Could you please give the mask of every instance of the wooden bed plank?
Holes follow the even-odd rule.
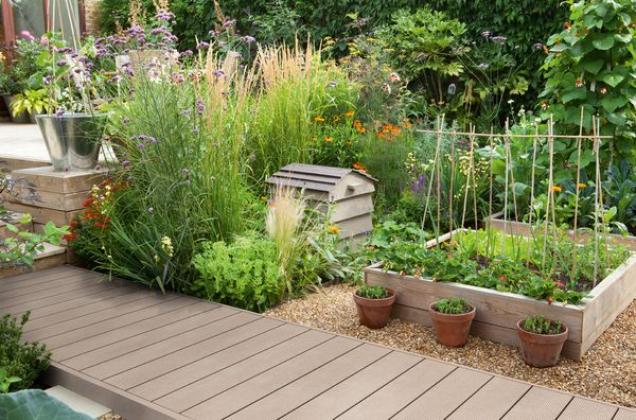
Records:
[[[36,285],[45,285],[50,282],[55,280],[77,276],[84,276],[88,279],[91,275],[98,279],[98,274],[92,272],[81,270],[72,269],[70,270],[65,266],[42,270],[35,272],[27,273],[0,279],[0,293],[10,290],[19,290],[26,287],[30,287]]]
[[[227,390],[243,382],[256,375],[260,374],[309,350],[324,343],[328,340],[333,339],[333,335],[313,330],[309,331],[253,356],[237,364],[230,366],[160,398],[153,402],[177,412],[182,412]]]
[[[556,419],[573,397],[567,394],[545,388],[533,386],[510,410],[502,419],[513,420]]]
[[[356,340],[342,337],[337,337],[327,342],[281,364],[262,374],[256,376],[182,413],[189,417],[211,420],[224,418],[243,408],[253,402],[305,375],[309,372],[354,349],[362,344]]]
[[[532,387],[528,384],[496,376],[490,381],[475,394],[461,405],[448,419],[456,420],[469,418],[471,414],[478,413],[481,418],[500,418],[510,410],[525,394]]]
[[[619,408],[618,411],[614,417],[613,420],[636,420],[636,410],[633,409]]]
[[[394,351],[335,386],[302,405],[283,418],[289,420],[321,420],[325,418],[334,418],[342,413],[394,379],[419,362],[421,358],[417,356]]]
[[[248,420],[256,418],[278,418],[288,413],[328,389],[334,386],[390,353],[388,349],[369,344],[364,344],[313,371],[257,401],[231,416],[230,419],[241,420]]]
[[[288,324],[284,324],[247,340],[184,366],[130,389],[130,392],[152,401],[169,394],[232,365],[299,335],[308,330],[304,327]]]
[[[456,369],[451,365],[425,359],[396,378],[385,386],[381,388],[339,416],[338,419],[390,418],[413,400]]]
[[[87,368],[140,348],[148,346],[207,324],[236,313],[228,308],[210,305],[205,302],[198,302],[193,305],[188,305],[166,313],[149,318],[137,323],[59,348],[55,350],[55,358],[70,367],[79,370]]]
[[[449,415],[460,405],[478,391],[494,377],[490,374],[462,368],[458,368],[434,386],[428,389],[410,404],[396,415],[394,419],[437,419],[444,418]]]

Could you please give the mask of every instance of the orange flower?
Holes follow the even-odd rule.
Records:
[[[366,168],[359,162],[355,162],[353,165],[353,168],[361,172],[366,172]]]
[[[315,122],[321,123],[325,122],[325,119],[321,116],[316,116],[314,119]]]
[[[552,192],[557,192],[557,193],[562,191],[562,187],[558,185],[553,185],[551,188]]]
[[[352,110],[350,110],[346,112],[345,111],[344,116],[348,118],[352,118],[353,117],[355,112]]]
[[[325,143],[326,142],[333,142],[333,137],[328,137],[330,136],[324,138]]]
[[[332,234],[339,234],[341,230],[338,226],[334,225],[330,225],[327,229],[328,232]]]
[[[357,120],[356,119],[353,123],[353,126],[355,129],[359,134],[363,134],[366,132],[366,128],[363,125],[361,121]]]

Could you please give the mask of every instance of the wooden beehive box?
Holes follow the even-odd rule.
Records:
[[[301,191],[305,198],[321,211],[325,212],[330,211],[330,221],[341,229],[340,234],[341,238],[352,238],[367,234],[372,230],[373,196],[376,180],[372,177],[365,173],[354,169],[294,163],[282,168],[266,180],[272,190],[279,187],[293,188]]]

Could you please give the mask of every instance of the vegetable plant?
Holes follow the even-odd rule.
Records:
[[[473,309],[464,299],[455,297],[445,298],[437,300],[434,305],[435,310],[441,313],[446,314],[450,314],[457,315],[469,312]]]
[[[528,317],[523,320],[521,325],[523,329],[529,332],[537,334],[546,335],[551,335],[558,334],[562,333],[565,329],[561,321],[554,321],[547,319],[541,315],[534,315]]]
[[[357,289],[356,294],[360,297],[368,299],[383,299],[389,297],[390,295],[389,291],[384,287],[377,285],[363,285]]]

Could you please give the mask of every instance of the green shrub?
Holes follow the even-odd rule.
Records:
[[[34,384],[40,374],[48,368],[50,360],[50,353],[43,344],[21,342],[24,326],[29,318],[29,314],[25,313],[19,320],[15,317],[8,314],[0,318],[0,369],[6,373],[5,380],[9,378],[19,378],[19,381],[12,381],[9,387],[10,391],[29,388]]]
[[[540,96],[546,99],[542,104],[545,118],[552,115],[560,131],[578,134],[582,107],[584,133],[591,133],[593,129],[593,115],[600,118],[601,134],[616,136],[616,140],[608,143],[622,157],[634,157],[634,140],[636,136],[636,112],[633,101],[636,94],[636,81],[633,52],[636,48],[636,39],[633,26],[636,18],[636,3],[630,0],[593,0],[575,2],[571,1],[570,24],[562,31],[551,36],[548,42],[550,52],[546,59],[543,67],[546,79],[545,89]],[[575,161],[576,143],[571,141],[571,145],[561,154]]]
[[[390,296],[389,290],[384,287],[377,285],[364,285],[357,289],[356,294],[357,296],[368,299],[383,299]]]
[[[457,315],[466,313],[471,311],[472,307],[463,299],[455,297],[440,299],[434,303],[434,308],[436,311],[444,314],[448,314]]]
[[[279,268],[277,248],[273,241],[257,238],[240,238],[230,244],[223,242],[207,243],[203,244],[203,251],[194,257],[193,263],[199,275],[192,285],[191,292],[195,296],[247,309],[261,312],[279,302],[285,293],[285,282]]]

